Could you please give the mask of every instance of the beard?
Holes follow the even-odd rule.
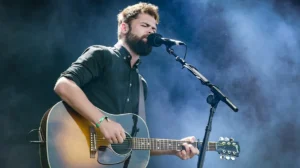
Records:
[[[152,50],[152,46],[148,45],[147,43],[143,41],[144,40],[142,39],[147,37],[147,35],[145,35],[141,37],[139,37],[131,32],[131,30],[128,31],[130,32],[126,35],[125,40],[125,41],[128,45],[132,51],[141,56],[146,56],[150,54]]]

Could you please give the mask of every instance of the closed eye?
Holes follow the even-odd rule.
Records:
[[[142,23],[141,26],[146,27],[150,27],[150,25],[146,23]],[[156,28],[154,27],[152,27],[152,29],[155,33],[156,32]]]
[[[150,26],[146,24],[142,24],[143,27],[148,27]]]

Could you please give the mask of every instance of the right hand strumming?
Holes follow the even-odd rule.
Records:
[[[109,119],[107,119],[102,122],[99,128],[103,135],[105,139],[107,139],[112,145],[112,143],[116,144],[119,143],[123,143],[126,137],[124,128],[118,123]]]

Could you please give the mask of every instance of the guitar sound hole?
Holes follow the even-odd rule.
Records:
[[[111,144],[112,149],[117,153],[120,154],[126,154],[130,152],[131,151],[132,143],[132,138],[127,134],[126,133],[126,138],[122,144]]]

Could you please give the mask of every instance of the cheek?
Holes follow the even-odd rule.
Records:
[[[139,37],[145,36],[147,33],[147,29],[143,27],[136,27],[134,31],[135,34]]]

